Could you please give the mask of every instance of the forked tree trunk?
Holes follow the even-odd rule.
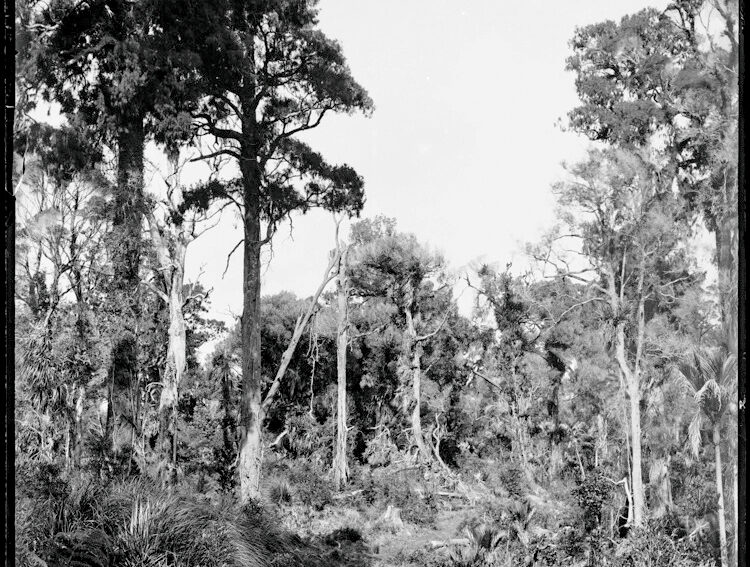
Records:
[[[722,567],[728,567],[728,554],[726,528],[725,507],[722,474],[722,462],[720,446],[721,440],[720,431],[720,427],[717,423],[713,428],[713,441],[715,452],[715,459],[718,518],[719,526],[719,533],[721,552],[721,561]]]
[[[347,251],[349,250],[345,247],[341,252],[337,280],[338,309],[337,332],[337,428],[336,445],[334,461],[334,482],[336,491],[340,491],[348,479],[347,450],[347,377],[346,371],[348,336],[348,307],[346,265]]]
[[[625,321],[619,320],[615,326],[615,357],[621,377],[626,387],[629,401],[631,450],[631,472],[633,515],[633,526],[642,527],[645,520],[645,497],[642,473],[642,449],[640,401],[641,397],[640,389],[641,371],[640,365],[643,349],[645,329],[645,297],[644,292],[645,270],[645,255],[640,262],[638,277],[637,335],[635,348],[636,352],[632,367],[628,357],[628,348],[625,335]],[[619,271],[610,266],[608,277],[608,290],[610,305],[613,313],[620,318],[625,311],[623,300],[623,289],[618,295],[614,275]]]

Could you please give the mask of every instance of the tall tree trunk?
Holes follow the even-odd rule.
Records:
[[[137,410],[133,401],[133,389],[139,389],[137,361],[138,357],[137,338],[125,329],[123,320],[132,317],[137,318],[139,314],[136,292],[140,262],[141,242],[141,231],[143,212],[144,160],[145,134],[142,116],[134,116],[124,121],[118,133],[118,157],[117,186],[112,227],[112,256],[114,275],[112,290],[112,300],[118,306],[121,322],[117,330],[112,360],[112,378],[108,392],[108,402],[112,418],[107,433],[111,449],[117,449],[129,435],[132,425],[138,421]]]
[[[177,430],[177,412],[179,397],[179,389],[186,366],[186,328],[183,307],[184,302],[183,285],[184,249],[178,244],[172,268],[172,275],[170,285],[168,306],[170,323],[167,362],[161,393],[159,407],[160,436],[163,462],[170,463],[169,474],[166,478],[172,482],[176,482]]]
[[[720,544],[721,548],[721,561],[722,567],[728,567],[728,559],[727,555],[728,551],[727,544],[725,508],[722,474],[722,462],[720,446],[721,441],[720,428],[719,424],[715,424],[713,428],[713,441],[715,452],[716,485],[717,491],[719,531]]]
[[[136,116],[122,127],[118,134],[117,190],[115,195],[113,224],[112,228],[114,240],[113,253],[114,282],[117,289],[132,290],[138,283],[141,247],[141,230],[144,202],[144,159],[145,135],[142,116]]]
[[[240,421],[239,425],[240,441],[238,464],[240,499],[244,502],[257,497],[259,492],[262,458],[262,406],[260,293],[261,289],[260,274],[260,173],[255,153],[248,148],[244,148],[241,164],[244,186],[244,234],[243,311],[241,321],[242,365],[243,378],[240,405]]]
[[[645,255],[641,260],[639,273],[638,290],[639,301],[637,311],[637,319],[638,335],[636,341],[636,351],[635,360],[632,369],[628,360],[624,321],[620,320],[616,323],[614,331],[615,337],[615,357],[621,377],[626,387],[629,400],[630,418],[632,502],[633,506],[633,524],[637,527],[642,527],[645,519],[645,498],[642,471],[642,449],[640,403],[640,361],[642,354],[645,324],[644,311],[644,303],[645,299],[643,291],[645,276]],[[623,316],[624,310],[623,302],[624,290],[620,288],[620,294],[617,293],[615,274],[619,271],[610,265],[607,276],[609,300],[613,315],[619,318]]]
[[[220,482],[223,489],[228,489],[232,484],[232,479],[230,463],[233,461],[236,448],[236,438],[235,421],[232,414],[232,392],[231,369],[227,368],[225,373],[222,376],[222,402],[224,413],[222,420],[222,430],[223,452],[221,466]]]
[[[645,503],[642,473],[642,452],[640,414],[640,404],[639,381],[637,377],[631,374],[629,382],[630,422],[632,450],[632,480],[633,502],[633,522],[635,526],[640,527],[644,524]]]
[[[337,331],[337,427],[336,448],[334,460],[334,482],[336,490],[340,491],[348,479],[347,452],[347,376],[346,372],[348,336],[348,305],[346,271],[347,247],[341,251],[337,280],[338,308]]]
[[[625,351],[625,337],[623,323],[619,323],[616,329],[616,356],[620,372],[627,387],[630,415],[629,423],[630,427],[631,453],[631,472],[633,515],[633,525],[639,527],[643,526],[645,507],[645,499],[642,472],[642,452],[640,414],[640,378],[638,369],[632,370],[627,363]]]

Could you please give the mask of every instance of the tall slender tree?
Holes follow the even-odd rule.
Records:
[[[349,344],[349,308],[347,263],[348,245],[341,240],[338,233],[339,226],[337,223],[336,240],[337,248],[339,252],[339,260],[336,285],[337,309],[337,330],[336,334],[337,350],[337,401],[336,424],[336,440],[333,465],[334,475],[334,483],[337,491],[347,482],[349,471],[347,460],[347,380],[347,351]]]
[[[643,394],[654,381],[654,369],[648,347],[649,341],[648,325],[666,301],[679,295],[681,288],[691,280],[684,255],[679,246],[683,233],[678,222],[680,207],[656,168],[639,154],[617,150],[591,152],[587,161],[572,168],[573,178],[556,186],[560,202],[567,211],[566,218],[572,233],[582,239],[582,251],[590,265],[580,270],[563,269],[561,276],[583,280],[590,288],[592,297],[608,305],[613,359],[617,365],[622,385],[628,399],[634,524],[641,527],[645,521],[645,502],[641,421],[641,403]],[[585,277],[590,270],[594,278]]]
[[[722,567],[729,566],[729,550],[727,545],[726,516],[723,483],[723,469],[721,453],[722,437],[722,427],[737,395],[737,361],[735,356],[723,346],[715,349],[696,350],[676,367],[678,372],[688,390],[694,397],[698,410],[689,427],[691,448],[697,458],[699,452],[704,421],[708,420],[711,430],[715,464],[715,475]]]
[[[194,117],[197,131],[215,136],[217,147],[210,155],[226,155],[236,160],[240,171],[238,202],[242,206],[244,251],[242,335],[243,381],[241,406],[239,471],[241,499],[245,500],[258,495],[262,454],[262,385],[260,349],[260,255],[262,246],[270,241],[279,223],[295,212],[304,212],[313,207],[356,214],[363,206],[363,182],[350,166],[330,166],[323,158],[294,136],[320,125],[326,115],[337,112],[370,111],[373,105],[366,92],[352,77],[339,45],[317,29],[317,0],[223,0],[219,1],[191,0],[178,6],[184,31],[182,41],[193,48],[200,58],[197,69],[201,82],[200,92],[208,93]]]

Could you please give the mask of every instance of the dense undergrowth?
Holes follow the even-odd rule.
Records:
[[[335,165],[295,136],[318,125],[325,113],[372,111],[372,100],[351,75],[340,45],[319,30],[317,0],[196,1],[174,18],[174,0],[26,1],[17,3],[18,76],[12,183],[17,201],[15,319],[16,564],[24,566],[129,567],[317,566],[430,567],[731,567],[738,562],[738,389],[736,105],[737,0],[675,0],[663,11],[651,9],[574,29],[566,63],[581,103],[568,114],[570,130],[598,142],[553,185],[556,217],[515,267],[508,257],[484,262],[485,243],[467,244],[464,267],[451,266],[444,254],[384,216],[356,219],[364,209],[364,180],[348,165]],[[313,207],[336,216],[336,249],[313,252],[330,263],[314,295],[264,294],[264,262],[277,230]],[[236,207],[238,246],[244,255],[242,315],[236,323],[214,320],[209,290],[219,273],[189,281],[193,240]],[[212,172],[185,186],[189,164],[207,159]],[[50,103],[60,106],[60,125],[41,118]],[[225,159],[239,167],[240,179],[225,178]],[[715,240],[712,260],[704,259],[702,238]],[[528,187],[502,187],[497,202]],[[462,188],[453,186],[444,206],[451,208]],[[466,291],[475,301],[470,314],[459,296]],[[712,30],[694,25],[713,14]]]
[[[627,567],[680,565],[690,567],[706,567],[716,564],[716,550],[706,538],[689,537],[676,516],[668,514],[621,539],[600,511],[612,494],[594,473],[587,482],[577,482],[567,495],[553,496],[539,487],[524,496],[499,485],[493,494],[480,484],[465,485],[466,493],[446,491],[429,467],[356,467],[348,490],[337,495],[331,490],[324,471],[306,461],[277,458],[267,464],[262,500],[241,506],[230,493],[214,490],[201,492],[197,477],[182,478],[177,487],[164,488],[138,474],[107,479],[91,473],[69,474],[54,464],[18,467],[16,538],[16,565],[125,566],[178,566],[182,567],[359,565],[377,567],[491,567],[520,565],[532,567],[593,566]],[[388,517],[388,509],[399,512]]]

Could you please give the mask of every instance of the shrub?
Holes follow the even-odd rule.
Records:
[[[299,502],[316,510],[320,511],[333,502],[333,496],[332,491],[328,484],[320,479],[323,475],[317,471],[307,468],[304,469],[296,468],[289,471],[289,482]]]
[[[686,541],[676,541],[664,534],[655,532],[650,529],[637,529],[631,531],[628,538],[618,543],[612,562],[612,567],[666,567],[678,565],[682,567],[707,567],[716,565],[715,558],[708,554],[703,550],[694,548]]]
[[[379,505],[383,507],[390,505],[401,509],[401,516],[404,521],[416,524],[427,525],[433,525],[437,516],[438,502],[434,494],[427,492],[422,496],[410,488],[409,483],[401,479],[396,483],[392,475],[380,475],[365,477],[361,483],[362,491],[357,499],[360,504],[367,508]]]
[[[573,491],[577,499],[579,505],[583,512],[584,528],[587,533],[599,526],[602,506],[611,493],[612,489],[612,485],[599,470],[594,469],[583,479]]]
[[[519,466],[514,464],[500,470],[499,474],[502,485],[510,495],[517,498],[521,498],[525,495],[526,489],[526,484],[524,478],[523,472]]]
[[[289,451],[296,457],[302,457],[309,461],[317,462],[321,464],[331,463],[335,431],[335,420],[331,419],[325,421],[321,424],[317,419],[306,411],[301,411],[287,416],[286,427],[288,431],[287,444]]]
[[[278,482],[271,486],[269,493],[269,497],[272,502],[276,504],[291,503],[292,496],[291,489],[288,483],[281,481],[283,482]]]
[[[347,527],[343,528],[340,528],[327,535],[324,540],[328,545],[334,545],[337,543],[342,541],[357,542],[363,539],[361,532],[354,528]]]
[[[178,489],[167,492],[148,480],[132,479],[101,484],[97,479],[83,476],[68,483],[55,467],[41,467],[36,471],[20,469],[17,508],[17,565],[33,565],[45,561],[50,565],[124,566],[161,567],[168,565],[179,567],[216,567],[229,565],[266,566],[276,556],[292,558],[282,564],[290,566],[317,565],[316,550],[299,538],[279,528],[281,523],[253,501],[241,507],[228,497],[222,497],[214,504]],[[342,537],[354,538],[355,534],[346,532]]]

